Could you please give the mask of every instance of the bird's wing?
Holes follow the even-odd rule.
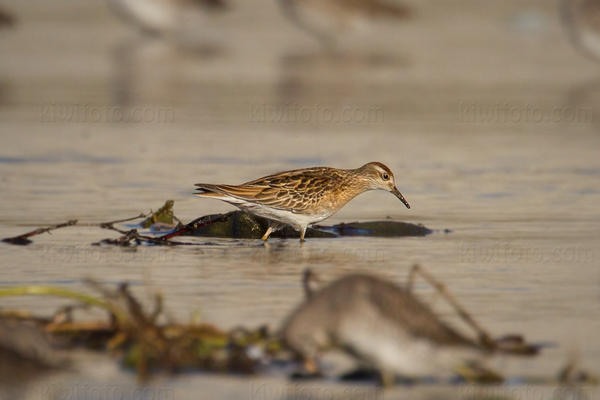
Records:
[[[329,168],[313,168],[308,169],[289,171],[264,177],[239,185],[226,185],[196,184],[198,196],[220,198],[230,196],[248,202],[268,206],[276,209],[289,210],[296,213],[303,213],[313,208],[326,198],[328,191],[335,187],[338,180],[334,170]]]
[[[435,314],[433,310],[411,293],[403,288],[398,288],[391,285],[380,285],[377,289],[377,293],[373,293],[372,301],[377,304],[382,313],[397,321],[402,321],[403,326],[416,337],[427,338],[441,344],[454,345],[477,346],[474,342],[448,324]]]

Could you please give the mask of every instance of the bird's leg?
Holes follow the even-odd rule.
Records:
[[[394,374],[388,371],[379,370],[377,376],[378,380],[377,378],[379,384],[384,388],[390,388],[394,386],[396,381],[396,378]]]
[[[311,358],[308,358],[304,360],[303,365],[305,371],[310,375],[318,375],[320,371],[318,366],[315,360]]]
[[[304,357],[300,360],[301,362],[301,368],[290,376],[294,379],[301,379],[303,380],[317,378],[322,376],[321,372],[318,365],[316,358],[312,357]]]
[[[264,234],[261,239],[263,241],[267,241],[268,238],[273,231],[273,227],[270,225]]]
[[[305,238],[305,234],[307,227],[308,226],[304,226],[300,228],[300,241],[303,242],[305,241],[304,236]]]
[[[486,346],[493,347],[495,346],[494,342],[490,335],[486,332],[458,302],[450,292],[446,288],[444,285],[427,272],[422,269],[419,265],[414,265],[410,271],[407,286],[407,290],[412,290],[412,287],[416,274],[418,274],[438,291],[456,311],[461,319],[474,330],[477,332],[481,344]]]

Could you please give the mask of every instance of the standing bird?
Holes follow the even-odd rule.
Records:
[[[584,54],[596,61],[600,61],[600,0],[562,0],[561,5],[561,15],[571,41],[576,48]]]
[[[335,213],[356,196],[370,190],[383,190],[391,192],[410,209],[410,205],[396,187],[393,172],[381,162],[372,162],[355,169],[339,169],[327,167],[316,167],[282,172],[264,177],[238,185],[227,185],[198,183],[196,196],[214,198],[230,203],[249,213],[269,219],[271,223],[261,240],[266,241],[272,232],[287,224],[300,232],[300,240],[303,241],[308,225],[322,221]]]
[[[338,38],[368,21],[385,18],[396,19],[405,19],[411,14],[411,10],[406,6],[392,0],[279,0],[280,4],[285,15],[295,23],[298,27],[314,36],[328,48],[334,49]]]
[[[477,361],[496,352],[530,355],[537,354],[537,348],[526,344],[517,335],[496,341],[492,340],[483,329],[478,326],[462,308],[461,314],[479,333],[479,340],[468,338],[440,319],[431,308],[417,298],[408,287],[402,287],[374,276],[364,274],[348,275],[319,290],[312,289],[310,280],[315,274],[305,272],[303,281],[306,298],[287,318],[282,325],[280,334],[285,344],[302,358],[308,371],[315,374],[318,370],[316,362],[319,355],[327,349],[336,348],[343,349],[365,365],[378,371],[384,384],[391,384],[397,374],[406,377],[419,377],[460,370],[465,374],[488,371],[478,369]],[[492,379],[501,379],[492,373]]]

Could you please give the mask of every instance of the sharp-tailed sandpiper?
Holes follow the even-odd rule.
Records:
[[[282,172],[264,177],[238,185],[210,184],[198,183],[196,196],[219,199],[234,205],[245,211],[268,219],[272,222],[263,236],[266,241],[271,233],[286,224],[290,225],[300,232],[300,240],[303,241],[308,225],[322,221],[335,213],[356,196],[370,190],[384,190],[392,193],[402,201],[406,207],[410,208],[409,204],[397,188],[392,170],[380,162],[372,162],[355,169],[339,169],[327,167],[308,168]]]

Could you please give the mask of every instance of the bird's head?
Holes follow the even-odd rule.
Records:
[[[366,164],[358,169],[360,174],[365,180],[368,190],[384,190],[392,193],[409,209],[410,205],[401,193],[396,187],[395,178],[391,170],[385,165],[379,162],[371,162]]]

